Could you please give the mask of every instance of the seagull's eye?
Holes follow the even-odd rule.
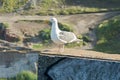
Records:
[[[54,21],[52,18],[51,21]]]

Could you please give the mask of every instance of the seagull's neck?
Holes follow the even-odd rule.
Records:
[[[58,26],[58,22],[57,21],[53,23],[52,24],[52,32],[59,33],[60,31],[59,27]]]

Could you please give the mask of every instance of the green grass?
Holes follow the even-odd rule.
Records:
[[[120,1],[118,0],[110,0],[112,1],[107,0],[103,1],[105,0],[99,1],[101,0],[82,0],[84,1],[80,0],[82,1],[78,0],[44,0],[39,4],[40,6],[40,10],[34,14],[41,15],[66,15],[75,14],[86,13],[101,12],[112,11],[116,11],[120,10],[120,6],[118,6],[118,4]]]
[[[98,39],[96,47],[95,45],[95,50],[103,52],[120,54],[120,16],[116,16],[118,17],[115,17],[109,20],[105,21],[98,26],[97,31],[97,35]]]
[[[108,9],[100,8],[96,8],[84,7],[80,7],[72,6],[74,7],[63,8],[65,9],[61,9],[57,8],[59,9],[54,9],[51,11],[50,11],[46,9],[41,10],[35,14],[39,15],[69,15],[74,14],[87,13],[92,13],[99,12],[103,12],[110,11]],[[116,8],[118,9],[111,9],[111,11],[118,10],[120,10],[120,8]]]
[[[43,48],[43,44],[42,44],[38,43],[40,44],[35,44],[31,47],[34,49],[38,49]]]
[[[40,0],[42,1],[38,1],[37,4],[37,10],[36,10],[31,6],[33,5],[29,5],[28,9],[24,9],[26,10],[22,13],[20,14],[24,14],[29,15],[29,14],[33,15],[37,14],[38,15],[67,15],[72,14],[87,13],[96,12],[111,11],[116,11],[120,10],[120,7],[118,3],[120,3],[120,0],[109,0],[111,1],[107,0],[80,0],[82,1],[78,0]],[[15,11],[24,5],[29,0],[2,0],[2,7],[0,7],[0,13],[6,12],[10,13],[8,12],[13,12]]]
[[[37,74],[35,74],[29,71],[24,71],[20,73],[15,77],[13,78],[1,78],[0,80],[37,80]]]
[[[29,0],[20,0],[22,1],[18,0],[1,0],[2,6],[1,4],[0,11],[1,12],[7,12],[7,13],[15,11],[17,9],[18,9],[28,1]]]
[[[15,80],[37,80],[37,75],[29,71],[24,71],[22,72],[17,75]]]

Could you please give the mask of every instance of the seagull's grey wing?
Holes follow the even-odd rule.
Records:
[[[68,43],[74,40],[75,38],[76,40],[76,37],[74,33],[65,31],[63,31],[59,33],[59,38],[63,40],[68,42]]]

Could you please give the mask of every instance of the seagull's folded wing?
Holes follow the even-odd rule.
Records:
[[[62,40],[67,42],[68,43],[69,43],[75,40],[76,39],[77,39],[74,33],[65,31],[62,31],[60,32],[58,37]]]

